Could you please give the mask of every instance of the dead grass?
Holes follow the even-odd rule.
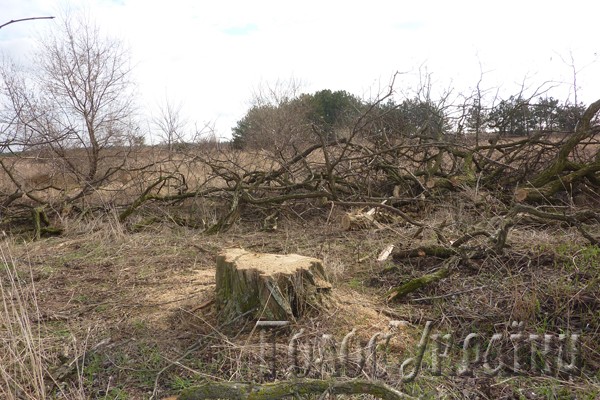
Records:
[[[0,281],[0,290],[2,294],[2,311],[0,315],[0,324],[3,334],[0,350],[0,394],[3,398],[14,399],[24,397],[33,399],[46,397],[46,385],[44,381],[44,347],[40,333],[30,321],[30,316],[35,318],[38,313],[35,289],[26,290],[21,281],[28,276],[20,277],[11,256],[3,246],[1,250],[0,261],[3,269]]]
[[[66,384],[58,381],[59,376],[53,373],[56,357],[59,352],[56,341],[47,336],[47,332],[39,322],[42,318],[37,296],[40,292],[35,285],[33,271],[29,263],[26,268],[17,268],[19,263],[12,255],[11,246],[4,243],[0,248],[0,291],[2,295],[2,307],[0,311],[1,342],[0,351],[0,397],[7,400],[18,399],[43,400],[53,398],[57,395],[70,399],[86,399],[85,391],[82,385],[78,359],[83,357],[80,352],[85,352],[85,344],[82,348],[75,343],[70,343],[65,347],[81,354],[72,361],[76,367],[75,378]]]
[[[437,331],[454,331],[459,338],[475,329],[483,333],[506,332],[511,320],[525,321],[528,331],[558,334],[567,330],[582,332],[583,374],[572,382],[550,377],[459,378],[446,376],[438,379],[424,373],[417,383],[405,387],[414,394],[455,398],[478,395],[482,398],[562,398],[568,393],[600,393],[600,301],[598,296],[600,257],[598,249],[585,243],[575,230],[558,225],[517,225],[510,233],[507,252],[476,260],[473,268],[457,268],[447,279],[417,291],[399,303],[385,303],[388,289],[437,269],[442,261],[430,256],[396,262],[376,263],[377,254],[391,243],[402,249],[438,242],[434,227],[444,226],[446,238],[452,241],[474,227],[495,230],[503,203],[488,193],[467,189],[448,196],[442,204],[428,203],[411,214],[429,227],[421,230],[400,221],[378,229],[350,232],[342,231],[337,220],[344,211],[338,207],[323,209],[307,205],[302,209],[284,208],[276,232],[259,231],[264,215],[246,213],[229,232],[211,236],[189,227],[214,224],[220,211],[219,205],[200,198],[167,207],[147,205],[126,225],[119,223],[116,211],[99,217],[62,215],[60,223],[66,230],[63,236],[33,242],[13,236],[4,240],[11,250],[5,257],[2,276],[4,307],[2,326],[8,329],[1,355],[11,360],[0,365],[4,399],[22,398],[25,391],[14,386],[16,380],[33,393],[26,398],[97,398],[132,399],[159,398],[206,379],[263,379],[254,367],[264,362],[257,347],[258,334],[249,323],[221,326],[212,307],[204,306],[214,293],[214,256],[223,248],[240,246],[257,252],[292,253],[321,258],[335,286],[335,307],[293,326],[294,333],[303,327],[307,340],[315,340],[328,332],[339,341],[354,328],[362,345],[378,332],[385,332],[391,319],[410,321],[391,348],[400,360],[410,356],[426,320],[436,321]],[[288,333],[279,337],[280,367],[284,369]],[[528,386],[536,395],[523,393],[516,383]],[[473,246],[487,242],[484,236],[473,241]],[[102,189],[120,192],[121,186]],[[245,154],[240,162],[252,162]]]

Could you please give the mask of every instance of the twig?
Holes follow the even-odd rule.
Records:
[[[176,365],[180,365],[179,362],[193,352],[199,349],[201,345],[201,341],[199,339],[186,349],[186,351],[174,361],[168,360],[170,364],[166,366],[158,372],[155,379],[153,392],[150,399],[156,398],[158,391],[158,386],[159,380],[162,374],[166,371],[172,367]],[[212,327],[212,325],[208,324],[214,332],[213,334],[206,336],[206,337],[210,338],[211,336],[218,335],[222,336],[219,330],[226,326],[231,324],[255,311],[255,309],[252,309],[244,313],[229,321],[222,324],[217,328]]]
[[[483,285],[485,286],[481,286],[464,290],[460,291],[453,292],[442,295],[436,296],[426,297],[410,300],[416,302],[420,301],[424,301],[440,299],[449,297],[474,291],[486,288],[487,286]]]

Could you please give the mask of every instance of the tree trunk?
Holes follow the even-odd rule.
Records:
[[[227,249],[217,256],[216,277],[216,304],[221,321],[231,321],[243,314],[249,313],[254,319],[273,320],[285,320],[293,322],[304,315],[308,310],[321,308],[332,288],[327,278],[321,260],[294,254],[284,255],[252,253],[242,249]]]
[[[571,189],[585,178],[594,178],[595,174],[600,170],[600,160],[580,166],[577,170],[561,176],[556,176],[556,179],[546,182],[543,186],[537,187],[522,187],[515,190],[514,197],[517,202],[535,202],[548,199],[558,192],[563,191],[567,189]]]
[[[514,197],[517,202],[534,202],[546,200],[558,192],[570,189],[585,178],[596,180],[596,174],[600,169],[600,160],[598,151],[594,161],[583,165],[576,165],[570,161],[570,156],[575,149],[582,141],[591,137],[597,133],[592,125],[594,117],[600,110],[600,100],[590,104],[578,122],[575,132],[562,144],[553,162],[542,172],[532,179],[530,184],[515,190]]]

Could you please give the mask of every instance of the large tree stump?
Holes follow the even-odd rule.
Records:
[[[321,261],[317,259],[294,254],[284,255],[253,253],[239,248],[225,250],[217,256],[216,277],[216,304],[221,321],[230,321],[246,313],[254,319],[295,321],[308,311],[322,306],[332,287],[328,280]]]

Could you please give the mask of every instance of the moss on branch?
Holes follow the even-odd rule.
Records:
[[[181,400],[192,400],[226,398],[231,399],[266,400],[273,400],[288,397],[295,397],[328,393],[332,395],[339,395],[368,394],[381,399],[387,400],[410,399],[414,398],[383,383],[363,380],[339,381],[332,380],[304,379],[303,380],[285,381],[261,384],[226,382],[208,382],[204,384],[186,389],[176,399]]]

